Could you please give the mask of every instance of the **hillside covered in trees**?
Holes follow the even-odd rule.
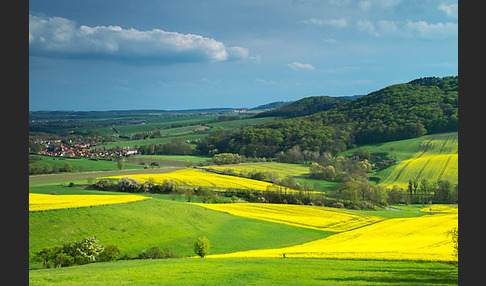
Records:
[[[336,154],[356,145],[391,141],[418,137],[427,134],[452,131],[458,131],[458,76],[440,78],[436,77],[421,78],[405,83],[393,85],[341,104],[331,109],[300,117],[278,120],[250,128],[234,131],[223,131],[214,133],[197,143],[197,150],[203,154],[236,153],[250,157],[264,157],[271,158],[280,152],[285,152],[293,148],[298,148],[303,151],[330,152]]]
[[[355,97],[342,97],[320,96],[310,96],[291,103],[287,105],[264,112],[259,113],[254,117],[278,117],[291,118],[309,115],[316,113],[334,108],[349,101]]]

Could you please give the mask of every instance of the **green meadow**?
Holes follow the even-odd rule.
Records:
[[[431,285],[457,285],[458,281],[457,268],[447,264],[432,262],[404,261],[339,260],[322,259],[220,259],[194,258],[196,259],[168,259],[123,261],[107,262],[53,269],[33,270],[29,271],[29,285],[418,285],[422,286]]]

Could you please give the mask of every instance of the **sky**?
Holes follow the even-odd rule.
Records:
[[[458,74],[458,0],[168,0],[29,0],[29,110],[63,110],[86,111],[145,109],[173,110],[224,107],[235,108],[252,107],[277,101],[292,101],[315,95],[341,96],[364,95],[391,85],[429,76],[453,76]]]

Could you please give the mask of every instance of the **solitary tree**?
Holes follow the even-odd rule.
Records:
[[[194,244],[194,252],[202,258],[209,253],[210,245],[210,241],[205,237],[199,237]]]
[[[119,170],[122,170],[124,166],[124,163],[123,158],[121,158],[117,160],[117,166]]]

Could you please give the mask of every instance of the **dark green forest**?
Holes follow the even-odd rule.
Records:
[[[303,151],[338,153],[357,145],[383,142],[413,138],[428,134],[453,131],[458,131],[458,75],[449,77],[429,77],[417,79],[406,83],[393,85],[341,104],[328,110],[320,111],[310,115],[278,120],[249,128],[235,131],[219,131],[197,142],[197,151],[202,154],[235,153],[249,157],[259,157],[274,158],[277,154],[297,148]]]

